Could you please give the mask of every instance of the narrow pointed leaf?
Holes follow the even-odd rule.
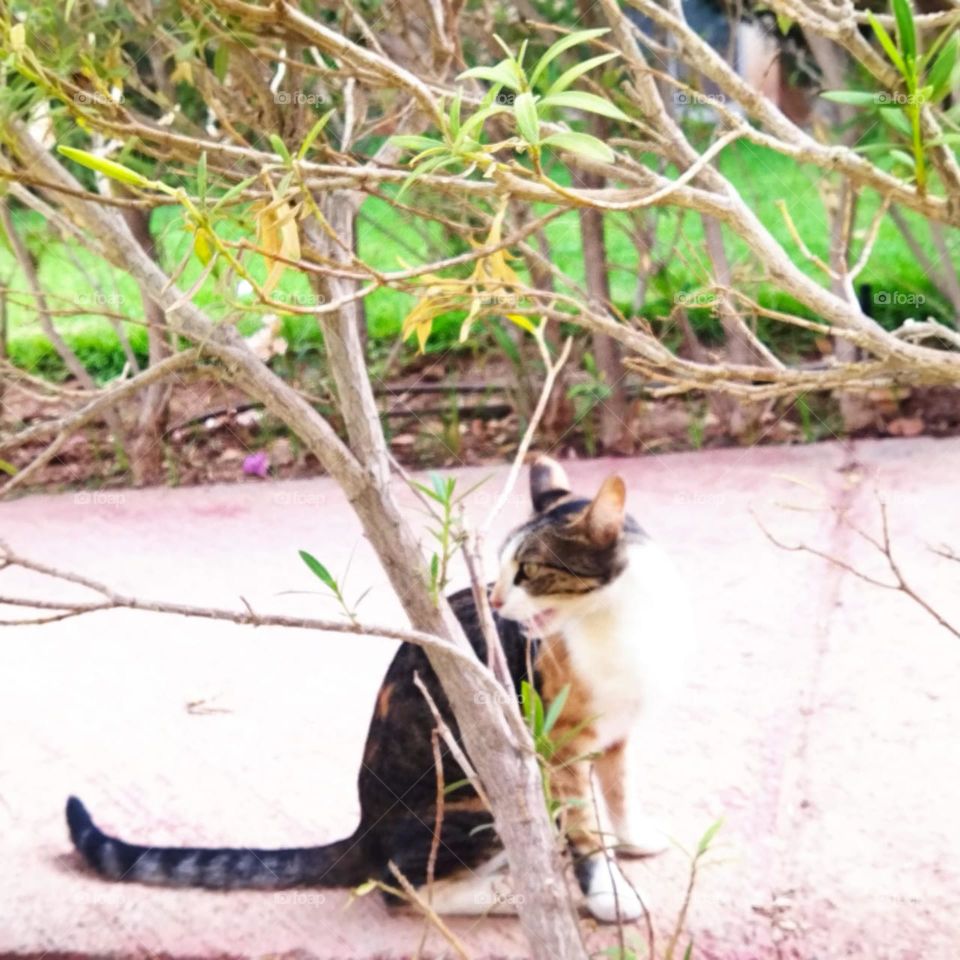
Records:
[[[275,153],[281,157],[285,163],[289,164],[292,158],[286,146],[281,138],[275,134],[270,134],[268,139]]]
[[[329,588],[336,593],[338,588],[335,580],[324,565],[308,552],[304,550],[298,550],[299,555],[308,568]]]
[[[457,79],[460,80],[472,78],[485,80],[491,83],[505,86],[512,90],[516,91],[520,89],[519,79],[509,61],[504,60],[492,67],[480,66],[469,69],[458,75]]]
[[[931,98],[935,101],[942,99],[951,90],[953,77],[958,61],[958,51],[960,51],[960,35],[954,33],[941,50],[927,77],[927,82],[932,88]]]
[[[58,152],[79,164],[116,180],[145,189],[155,187],[155,183],[133,170],[111,160],[97,156],[86,151],[66,146],[58,146]]]
[[[449,119],[451,137],[456,138],[459,136],[461,124],[461,108],[462,90],[458,87],[451,104]]]
[[[398,147],[417,152],[443,145],[439,140],[417,135],[397,135],[389,138],[389,143]]]
[[[327,124],[334,111],[331,109],[324,114],[313,126],[299,148],[297,155],[297,160],[302,160],[306,155],[312,145]]]
[[[877,103],[877,94],[867,91],[839,90],[833,91],[825,91],[820,95],[825,99],[835,102],[853,105],[873,105]]]
[[[698,843],[697,848],[697,856],[702,856],[709,848],[723,824],[723,820],[719,819],[710,826],[705,832]]]
[[[547,146],[604,162],[613,162],[615,155],[614,151],[605,143],[592,135],[576,132],[563,132],[552,134],[543,141],[542,145]]]
[[[197,165],[197,184],[198,196],[202,199],[206,197],[207,183],[207,156],[206,151],[202,152]]]
[[[546,97],[539,103],[540,108],[553,107],[568,107],[620,120],[628,120],[627,115],[610,101],[594,94],[581,91],[566,91]]]
[[[536,104],[531,93],[525,92],[517,95],[514,105],[514,110],[519,132],[528,143],[536,145],[539,141],[539,122]]]
[[[867,13],[868,20],[878,40],[892,62],[901,74],[905,76],[906,70],[904,60],[894,41],[882,23],[874,16],[872,12]]]
[[[915,159],[912,155],[901,149],[892,149],[889,155],[905,165],[912,170],[915,169]]]
[[[570,692],[570,684],[566,684],[552,701],[547,711],[544,721],[542,733],[548,735],[559,718]]]
[[[227,191],[218,199],[212,210],[216,211],[224,205],[231,201],[251,185],[258,177],[250,177],[236,184]]]
[[[460,137],[463,138],[478,136],[480,130],[487,119],[495,115],[508,112],[508,108],[504,105],[498,104],[492,104],[478,110],[465,121],[464,121],[460,130]]]
[[[558,56],[572,47],[599,37],[609,32],[609,28],[600,28],[577,31],[567,35],[558,40],[548,48],[538,62],[530,78],[530,86],[533,87],[547,66]]]
[[[898,45],[905,61],[908,65],[911,60],[915,60],[917,48],[916,34],[913,11],[909,0],[892,0],[892,4],[897,27],[897,33]]]
[[[912,129],[909,122],[904,114],[901,110],[881,110],[879,114],[880,118],[892,128],[906,137],[912,136]]]
[[[615,52],[591,58],[573,66],[563,73],[547,90],[547,95],[564,91],[581,76],[598,66],[618,56]]]

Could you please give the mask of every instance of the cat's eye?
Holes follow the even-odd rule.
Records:
[[[520,564],[518,574],[521,579],[532,579],[538,576],[542,569],[542,565],[534,562],[524,562]]]

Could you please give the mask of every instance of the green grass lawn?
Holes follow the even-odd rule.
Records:
[[[53,310],[80,308],[84,312],[58,320],[58,327],[89,369],[98,377],[112,376],[122,368],[123,356],[115,330],[98,312],[105,308],[133,321],[141,315],[139,293],[133,281],[75,244],[50,242],[40,218],[20,211],[17,224],[39,259],[39,273]],[[741,141],[725,149],[719,165],[767,228],[805,272],[823,282],[822,274],[802,256],[775,204],[782,198],[809,250],[827,258],[827,219],[819,189],[820,173],[773,152]],[[653,260],[664,267],[650,282],[642,313],[653,320],[668,315],[678,294],[693,294],[705,284],[708,274],[700,217],[687,213],[677,234],[677,211],[668,210],[658,216]],[[947,318],[949,308],[928,281],[893,222],[886,217],[867,266],[857,281],[870,284],[875,292],[892,291],[925,297],[922,307],[877,303],[874,316],[887,326],[919,314]],[[373,197],[365,202],[359,226],[360,255],[375,267],[391,270],[452,253],[437,224],[411,225],[408,216]],[[27,369],[57,377],[63,367],[41,331],[31,304],[18,295],[8,306],[9,348],[12,361]],[[612,296],[619,309],[631,315],[637,283],[638,255],[627,235],[627,217],[615,214],[606,220]],[[739,288],[768,307],[807,313],[757,275],[756,262],[737,238],[728,236],[728,252]],[[413,301],[408,294],[384,289],[369,295],[365,305],[372,342],[387,344],[399,334],[402,320]],[[570,211],[546,227],[553,263],[577,281],[584,279],[577,216]],[[164,207],[153,215],[165,269],[172,269],[188,252],[193,237],[182,229],[179,211]],[[320,340],[315,321],[308,317],[290,317],[284,331],[295,353],[317,347]],[[197,293],[196,302],[215,317],[234,316],[236,308],[211,277]],[[460,317],[452,316],[437,322],[432,347],[445,349],[457,340]],[[877,195],[867,193],[858,206],[856,236],[861,238],[878,206]],[[717,323],[709,309],[690,311],[695,328],[708,340],[717,334]],[[309,292],[306,279],[287,270],[278,290],[291,298]],[[777,348],[804,350],[807,340],[793,329],[776,328]],[[8,249],[0,244],[0,278],[15,277],[10,286],[23,291]],[[134,322],[123,324],[134,349],[142,355],[146,349],[145,330]],[[201,269],[194,257],[180,281],[181,288],[196,281]],[[253,331],[260,324],[255,314],[245,314],[239,325],[243,332]],[[906,214],[922,243],[928,237],[924,223]],[[241,227],[224,227],[224,235],[240,236]],[[103,294],[93,292],[91,278],[99,284]]]

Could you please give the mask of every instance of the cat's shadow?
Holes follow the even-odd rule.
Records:
[[[82,877],[92,877],[96,875],[87,864],[81,855],[75,851],[59,853],[51,857],[49,861],[58,873],[78,875]]]

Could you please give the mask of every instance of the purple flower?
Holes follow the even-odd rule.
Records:
[[[245,475],[257,476],[262,478],[266,478],[268,474],[270,463],[268,454],[264,451],[260,451],[249,455],[243,460],[242,470]]]

